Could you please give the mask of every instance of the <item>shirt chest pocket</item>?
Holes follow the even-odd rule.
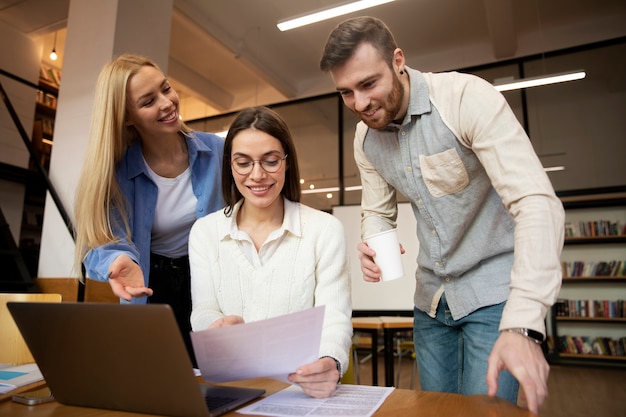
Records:
[[[422,176],[431,195],[435,197],[439,197],[456,193],[465,188],[469,183],[469,177],[466,169],[456,149],[452,148],[443,152],[427,156],[423,155],[419,155]]]

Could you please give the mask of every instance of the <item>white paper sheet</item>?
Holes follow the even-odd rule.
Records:
[[[18,387],[24,386],[29,384],[43,380],[43,376],[35,363],[30,363],[30,364],[8,367],[4,366],[0,367],[0,395],[9,392]]]
[[[203,379],[209,382],[225,382],[260,377],[268,377],[287,382],[288,374],[295,372],[298,367],[313,362],[319,358],[319,350],[325,307],[320,306],[298,312],[260,321],[190,333],[197,362]]]
[[[317,416],[335,416],[368,417],[372,416],[394,389],[394,387],[382,387],[345,384],[347,385],[338,385],[336,392],[329,398],[319,399],[308,396],[299,387],[294,385],[236,411],[239,413],[278,417]]]

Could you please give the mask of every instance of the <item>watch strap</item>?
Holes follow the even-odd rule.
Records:
[[[543,335],[539,332],[531,329],[525,328],[511,328],[502,330],[504,332],[510,332],[519,334],[529,339],[538,344],[542,344],[544,340]]]

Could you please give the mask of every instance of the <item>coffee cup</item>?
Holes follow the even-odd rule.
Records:
[[[364,239],[368,246],[373,249],[376,253],[373,259],[380,269],[382,281],[389,281],[404,277],[404,270],[401,257],[401,252],[397,234],[397,229],[392,229],[369,236]]]

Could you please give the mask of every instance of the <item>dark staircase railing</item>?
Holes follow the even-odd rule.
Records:
[[[2,273],[0,276],[0,290],[3,292],[33,292],[36,287],[21,253],[14,240],[8,224],[0,207],[0,264],[2,267]]]
[[[36,290],[35,282],[25,263],[21,253],[12,235],[5,217],[0,207],[0,265],[2,269],[0,276],[0,291],[9,292],[31,292]],[[32,164],[35,168],[38,180],[42,181],[55,204],[71,236],[74,237],[72,222],[59,197],[45,169],[37,157],[33,145],[0,81],[0,98],[4,104],[21,138],[29,153]],[[37,88],[38,86],[26,80],[0,69],[0,74],[24,84]]]

